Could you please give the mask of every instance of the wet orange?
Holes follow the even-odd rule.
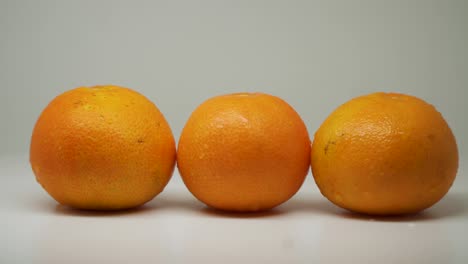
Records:
[[[30,149],[30,162],[37,180],[50,195],[61,204],[83,209],[107,210],[131,208],[145,203],[161,192],[170,179],[175,165],[176,153],[174,140],[170,127],[161,113],[155,105],[142,95],[130,89],[108,85],[109,86],[82,87],[71,90],[58,96],[43,110],[33,130]]]
[[[192,194],[201,201],[210,206],[219,209],[233,211],[258,211],[272,208],[286,201],[296,193],[302,184],[309,168],[310,162],[310,141],[306,127],[300,117],[293,108],[280,98],[271,95],[259,93],[243,93],[218,96],[205,101],[192,113],[183,130],[178,144],[178,168],[185,184]]]
[[[313,175],[322,194],[336,205],[353,211],[370,214],[387,215],[415,213],[433,205],[447,193],[455,178],[458,166],[458,153],[457,146],[453,133],[442,116],[433,106],[418,98],[408,95],[393,93],[375,93],[356,98],[340,106],[330,115],[316,132],[312,147],[311,163]]]

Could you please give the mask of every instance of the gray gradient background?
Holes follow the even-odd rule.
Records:
[[[468,91],[468,1],[212,1],[0,1],[0,155],[28,153],[31,130],[40,112],[53,97],[71,88],[99,84],[114,84],[130,87],[144,94],[157,105],[167,118],[177,138],[191,111],[204,100],[218,94],[245,91],[261,91],[282,97],[300,113],[307,125],[311,136],[330,112],[340,104],[355,96],[377,91],[395,91],[413,94],[435,105],[448,121],[457,138],[461,155],[467,147],[468,129],[466,118]]]

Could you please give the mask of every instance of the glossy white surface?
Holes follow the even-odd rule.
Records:
[[[297,195],[288,202],[272,211],[256,214],[228,214],[208,209],[191,196],[176,173],[164,192],[146,205],[136,210],[110,213],[75,211],[59,205],[49,197],[35,181],[25,156],[15,157],[8,156],[0,158],[0,209],[1,228],[0,249],[0,263],[252,263],[468,263],[468,193],[466,187],[466,175],[461,168],[453,188],[445,198],[431,209],[414,216],[386,218],[372,218],[349,213],[334,206],[320,195],[310,175]]]

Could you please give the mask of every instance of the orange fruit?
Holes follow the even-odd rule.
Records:
[[[162,191],[169,180],[174,169],[176,156],[175,143],[170,127],[161,113],[155,105],[142,95],[129,89],[108,85],[110,86],[81,87],[66,92],[58,96],[43,110],[33,130],[30,148],[30,162],[37,180],[50,195],[61,204],[83,209],[109,210],[130,208],[144,204]]]
[[[458,155],[457,144],[450,128],[440,113],[431,105],[418,98],[408,95],[393,93],[375,93],[369,95],[358,97],[338,107],[324,122],[316,133],[312,146],[311,163],[313,175],[322,194],[336,205],[352,211],[369,214],[386,215],[413,213],[420,211],[433,205],[447,193],[455,178],[458,166]]]
[[[302,184],[309,168],[310,162],[310,141],[306,127],[300,117],[291,106],[281,99],[271,95],[259,93],[240,93],[218,96],[210,99],[201,104],[191,115],[182,131],[178,147],[177,159],[179,171],[186,186],[195,197],[209,206],[219,209],[233,211],[258,211],[272,208],[286,201],[296,193]]]

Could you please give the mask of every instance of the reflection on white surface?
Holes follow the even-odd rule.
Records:
[[[441,230],[436,226],[430,229],[423,223],[412,226],[400,222],[396,223],[362,222],[348,221],[339,223],[336,221],[333,221],[323,226],[323,231],[319,242],[320,248],[321,260],[326,260],[327,263],[396,263],[449,263],[453,249],[451,244],[447,242],[446,234],[445,230]]]
[[[151,202],[139,209],[114,213],[79,211],[58,205],[36,183],[25,159],[10,159],[2,158],[0,162],[2,185],[0,194],[2,227],[0,263],[315,263],[465,263],[468,258],[466,247],[468,232],[468,194],[462,187],[463,177],[455,183],[461,185],[455,188],[437,205],[421,214],[404,217],[370,217],[353,214],[335,207],[319,194],[310,175],[300,191],[292,200],[272,211],[254,214],[230,214],[209,209],[194,199],[176,175],[163,193]]]

